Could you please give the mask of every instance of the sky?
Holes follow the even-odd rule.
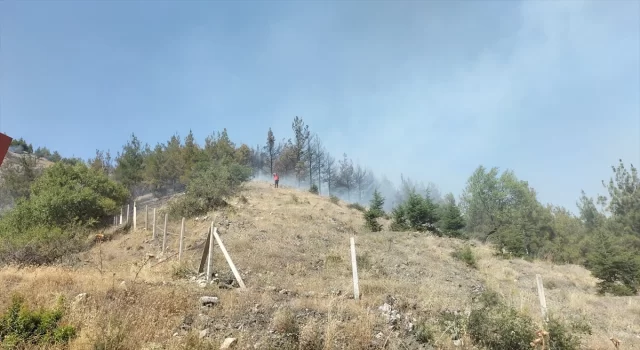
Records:
[[[264,145],[268,128],[272,128],[277,139],[292,137],[291,121],[300,115],[337,159],[343,154],[397,183],[401,174],[414,180],[437,183],[442,193],[460,194],[473,170],[480,165],[510,169],[536,189],[541,202],[565,206],[573,211],[581,190],[592,196],[605,193],[600,180],[609,179],[618,160],[640,165],[640,2],[631,0],[589,1],[528,0],[524,1],[201,1],[0,1],[0,132],[58,151],[64,156],[90,157],[99,149],[117,153],[133,132],[145,143],[165,142],[172,134],[186,135],[191,128],[201,145],[207,135],[226,127],[233,142]]]

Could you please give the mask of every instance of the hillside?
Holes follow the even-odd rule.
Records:
[[[14,152],[8,151],[5,160],[0,168],[0,174],[2,173],[2,169],[8,166],[13,163],[17,162],[22,155]],[[36,168],[43,169],[54,164],[53,162],[48,160],[44,158],[34,156],[33,154],[29,156],[36,158]]]
[[[640,297],[596,296],[596,279],[583,267],[494,258],[492,247],[474,243],[472,249],[477,261],[477,270],[450,255],[464,245],[463,241],[410,232],[363,233],[362,214],[344,203],[334,204],[328,198],[284,187],[277,189],[265,182],[251,182],[226,210],[209,213],[206,218],[186,221],[185,251],[181,265],[177,261],[179,221],[169,221],[166,253],[161,255],[162,233],[152,242],[151,227],[144,231],[144,208],[139,208],[138,231],[128,233],[118,230],[111,240],[96,245],[90,251],[65,258],[64,264],[55,267],[23,268],[10,267],[0,270],[0,294],[7,296],[18,291],[33,306],[52,306],[59,295],[64,296],[69,306],[64,322],[79,327],[78,337],[71,343],[71,349],[218,349],[226,337],[237,338],[237,349],[289,349],[295,337],[301,349],[316,349],[313,344],[323,343],[325,349],[430,349],[408,329],[426,324],[436,327],[443,322],[444,329],[433,332],[431,343],[440,349],[473,349],[464,329],[458,327],[474,305],[473,301],[483,290],[494,290],[504,297],[509,305],[530,315],[537,323],[542,324],[534,275],[542,274],[549,311],[577,329],[591,328],[591,334],[581,334],[584,349],[613,349],[611,336],[622,341],[621,349],[640,349]],[[205,285],[193,272],[199,265],[207,229],[212,220],[248,288],[242,291],[233,285],[233,276],[219,248],[215,248],[214,269],[219,278],[213,284]],[[356,248],[358,253],[361,300],[353,300],[349,240],[353,233],[356,237]],[[219,303],[211,307],[201,306],[201,296],[218,296]],[[0,298],[0,311],[9,307],[10,298]],[[159,213],[156,220],[160,228],[164,218]]]

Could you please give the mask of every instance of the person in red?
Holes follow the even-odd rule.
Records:
[[[277,173],[273,173],[273,176],[275,184],[275,188],[276,188],[280,187],[278,185],[279,181],[279,177]]]

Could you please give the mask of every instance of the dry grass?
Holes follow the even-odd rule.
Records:
[[[414,233],[364,233],[362,215],[358,210],[332,204],[327,198],[282,187],[276,190],[265,183],[251,183],[229,210],[209,214],[208,222],[187,220],[183,263],[177,264],[179,222],[169,222],[166,253],[161,255],[162,233],[159,229],[156,241],[151,241],[151,232],[142,230],[114,238],[79,256],[79,262],[73,266],[18,269],[10,266],[0,270],[0,310],[7,308],[10,293],[19,292],[34,306],[52,306],[58,295],[65,295],[71,306],[64,320],[80,328],[79,337],[72,342],[71,349],[94,349],[96,344],[106,344],[105,349],[197,349],[218,348],[225,337],[237,337],[239,349],[300,349],[420,349],[416,339],[400,330],[391,329],[377,308],[392,298],[397,309],[414,324],[426,321],[431,327],[442,312],[467,311],[471,309],[473,292],[480,286],[497,290],[513,306],[541,322],[535,283],[535,274],[542,274],[550,311],[575,324],[590,324],[593,334],[583,336],[584,349],[612,349],[610,336],[622,340],[621,349],[632,349],[634,344],[640,344],[640,297],[601,297],[595,295],[595,279],[583,268],[576,266],[556,266],[542,262],[531,263],[520,260],[503,260],[495,258],[490,247],[478,245],[472,248],[477,260],[477,270],[450,256],[463,242]],[[185,277],[189,269],[197,269],[210,222],[213,220],[248,289],[219,289],[213,285],[202,288]],[[355,233],[359,262],[361,301],[353,301],[349,245],[349,236]],[[434,335],[436,349],[473,349],[464,336],[464,345],[455,347],[450,332],[439,329]],[[213,268],[221,280],[234,279],[221,252],[216,248]],[[211,308],[201,308],[198,298],[204,295],[218,296],[221,303]],[[79,293],[88,293],[86,301],[73,303]],[[209,329],[209,334],[200,340],[200,329]],[[165,218],[158,214],[159,228]],[[138,226],[144,228],[144,219],[139,219]]]

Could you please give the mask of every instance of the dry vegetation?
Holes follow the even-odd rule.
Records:
[[[466,315],[472,307],[472,301],[482,290],[491,289],[502,295],[511,306],[528,314],[542,325],[535,285],[535,273],[543,276],[549,310],[574,327],[591,328],[591,335],[582,335],[584,349],[614,349],[610,337],[621,340],[621,349],[636,349],[640,343],[640,297],[618,297],[596,296],[594,279],[587,270],[575,265],[557,266],[545,263],[497,259],[491,248],[477,243],[471,248],[477,260],[475,269],[451,255],[465,242],[415,233],[364,233],[361,212],[342,203],[334,204],[327,198],[287,188],[274,189],[268,183],[254,182],[223,212],[211,212],[206,221],[187,220],[183,263],[177,263],[179,222],[170,222],[166,254],[161,256],[162,230],[155,241],[151,241],[151,229],[144,231],[144,210],[139,211],[138,232],[119,234],[81,255],[67,258],[63,266],[38,268],[5,268],[0,271],[0,311],[8,307],[11,294],[18,292],[34,307],[54,305],[59,295],[66,297],[65,323],[78,326],[78,337],[69,345],[73,349],[217,349],[226,337],[238,338],[237,349],[429,349],[417,341],[428,337],[437,349],[473,349],[466,332],[452,324],[443,329],[437,326],[444,315]],[[213,220],[248,289],[227,289],[218,287],[232,282],[233,277],[220,251],[216,248],[214,266],[220,283],[202,287],[190,277],[199,264],[207,228]],[[355,233],[358,252],[361,300],[353,300],[348,237]],[[403,318],[393,329],[378,308],[388,302]],[[220,303],[212,307],[202,307],[198,298],[206,295],[219,297]],[[404,331],[410,322],[418,330],[417,335]],[[160,211],[157,220],[160,228],[164,219]],[[457,334],[461,340],[454,343]]]

